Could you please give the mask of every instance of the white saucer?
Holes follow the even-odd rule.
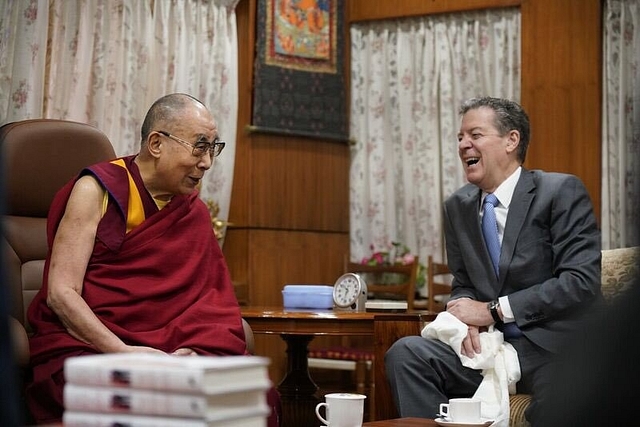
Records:
[[[490,426],[494,422],[491,420],[487,420],[477,423],[466,423],[450,421],[444,418],[436,418],[435,421],[438,425],[448,427],[485,427]]]

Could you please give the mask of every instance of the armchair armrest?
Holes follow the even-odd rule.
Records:
[[[9,316],[11,338],[15,362],[20,367],[24,367],[28,366],[30,357],[29,343],[27,333],[23,325],[18,320],[11,316]]]
[[[242,321],[244,331],[247,350],[250,354],[254,354],[255,348],[254,333],[253,335],[252,329],[248,322],[243,318]]]

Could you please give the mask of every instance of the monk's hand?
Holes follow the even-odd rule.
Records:
[[[461,353],[469,358],[473,358],[477,354],[481,353],[481,347],[479,335],[480,329],[478,326],[468,325],[468,331],[467,336],[463,339],[461,347]]]
[[[148,353],[156,353],[167,354],[163,351],[155,348],[144,346],[126,346],[126,352]]]
[[[463,322],[468,325],[488,326],[494,323],[493,319],[490,312],[487,307],[487,302],[482,302],[470,299],[471,298],[460,298],[452,300],[447,303],[446,311],[450,313]]]
[[[173,355],[184,356],[197,356],[197,353],[193,350],[189,348],[179,348],[172,353]]]

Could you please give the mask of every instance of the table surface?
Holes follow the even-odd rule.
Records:
[[[416,418],[398,418],[396,419],[376,421],[364,423],[362,427],[437,427],[438,425],[435,421],[430,419]]]
[[[241,308],[242,317],[249,322],[255,332],[269,334],[280,334],[284,333],[298,335],[373,335],[372,320],[395,321],[420,320],[424,322],[431,321],[435,318],[435,314],[425,310],[401,311],[397,312],[392,310],[357,312],[330,310],[321,310],[287,309],[269,306],[261,307],[250,306]]]
[[[401,317],[407,314],[417,313],[428,314],[432,314],[427,310],[386,310],[380,309],[357,312],[347,310],[329,309],[289,309],[278,306],[242,306],[241,311],[250,315],[258,315],[261,317],[276,317],[280,318],[284,317],[299,318],[310,317],[343,318],[358,319],[356,318],[369,319],[376,315],[387,316],[394,316]]]

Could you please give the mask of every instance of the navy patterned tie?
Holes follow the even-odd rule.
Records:
[[[500,249],[501,251],[498,235],[498,230],[496,217],[494,208],[498,205],[499,202],[494,194],[489,194],[484,198],[483,208],[482,229],[486,245],[490,255],[496,276],[499,277],[499,267]]]

